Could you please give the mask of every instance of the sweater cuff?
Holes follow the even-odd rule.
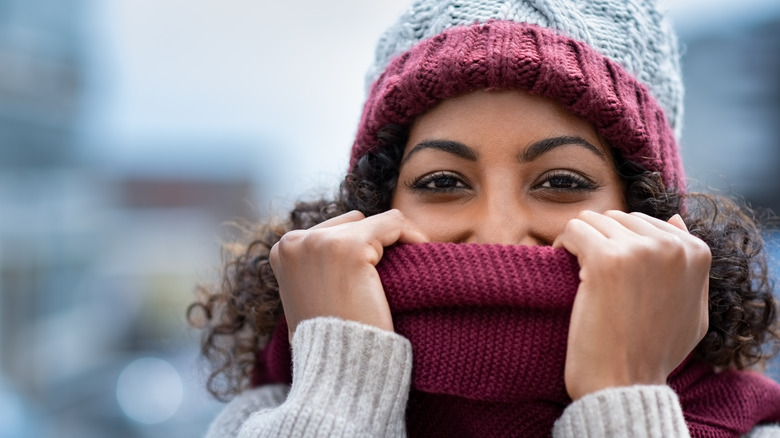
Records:
[[[561,418],[556,421],[553,432],[554,437],[580,437],[690,437],[677,395],[671,388],[665,385],[637,385],[628,387],[609,388],[589,394],[574,402],[566,408]]]
[[[399,434],[405,427],[404,416],[411,379],[412,351],[410,342],[398,334],[363,324],[331,317],[323,317],[301,322],[296,329],[293,340],[293,384],[286,402],[311,407],[319,407],[329,414],[322,418],[325,423],[347,421],[350,429],[367,433],[371,436],[387,436]],[[327,428],[340,426],[321,424]]]

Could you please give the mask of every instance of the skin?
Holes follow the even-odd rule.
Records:
[[[440,242],[463,242],[562,246],[576,256],[581,267],[580,284],[571,317],[564,380],[572,400],[604,388],[637,384],[664,384],[668,376],[689,354],[707,331],[707,297],[710,248],[689,233],[679,215],[666,222],[638,213],[626,213],[623,184],[614,167],[610,149],[590,125],[549,100],[514,91],[477,91],[443,102],[421,116],[413,124],[400,169],[399,182],[392,196],[392,210],[367,218],[358,212],[347,213],[311,228],[289,232],[271,249],[271,264],[280,286],[280,292],[291,334],[300,321],[319,316],[335,316],[393,331],[392,319],[376,268],[385,247],[395,243]]]
[[[419,118],[412,127],[400,168],[399,183],[392,198],[392,207],[400,210],[432,240],[440,242],[494,243],[529,245],[552,245],[568,221],[584,210],[601,211],[626,209],[623,183],[615,171],[610,151],[591,126],[548,100],[510,91],[497,92],[477,92],[444,102]]]

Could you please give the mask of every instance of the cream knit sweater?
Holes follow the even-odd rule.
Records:
[[[410,343],[400,335],[358,323],[332,318],[318,318],[300,323],[292,340],[294,385],[275,384],[247,390],[230,402],[214,421],[208,431],[206,438],[307,437],[405,437],[404,414],[411,380],[412,354]],[[552,431],[553,437],[689,437],[677,395],[667,386],[634,386],[602,390],[584,397],[568,406]],[[752,438],[780,437],[780,425],[756,427],[748,436]]]

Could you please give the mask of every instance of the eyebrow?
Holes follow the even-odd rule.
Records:
[[[478,157],[477,152],[464,144],[456,141],[439,139],[433,140],[425,140],[415,145],[402,160],[400,164],[404,164],[411,156],[420,151],[426,149],[435,149],[443,151],[471,161],[477,161]]]
[[[540,156],[558,147],[568,145],[576,145],[581,146],[589,150],[601,158],[605,157],[605,153],[583,138],[576,136],[558,136],[540,140],[530,145],[518,154],[518,160],[522,162],[529,162],[535,160]],[[476,151],[462,143],[453,140],[436,139],[432,140],[425,140],[415,145],[401,161],[402,166],[413,155],[421,150],[430,149],[435,149],[443,151],[471,161],[477,161],[478,155]]]
[[[605,153],[583,138],[575,136],[558,136],[544,139],[533,143],[518,154],[518,160],[522,162],[527,162],[532,161],[547,152],[561,146],[568,145],[576,145],[581,146],[589,150],[601,158],[605,158]]]

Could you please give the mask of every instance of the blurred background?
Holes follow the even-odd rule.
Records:
[[[203,389],[204,374],[198,362],[198,334],[186,326],[185,309],[194,297],[194,284],[215,279],[222,222],[237,216],[253,218],[282,213],[294,200],[332,193],[345,166],[364,95],[364,73],[371,62],[374,41],[405,7],[408,0],[346,0],[285,2],[265,0],[0,0],[0,437],[199,437],[220,407]],[[673,17],[685,49],[683,64],[687,89],[683,154],[695,187],[709,186],[780,213],[780,1],[669,0],[661,3]],[[776,261],[779,255],[776,234],[766,234]]]

